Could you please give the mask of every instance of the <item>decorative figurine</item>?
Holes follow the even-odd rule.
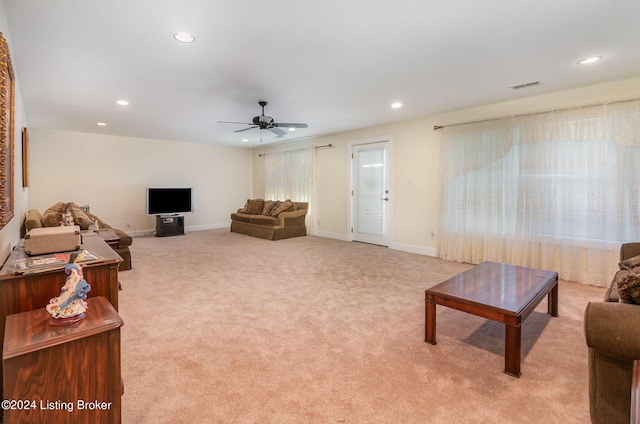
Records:
[[[73,254],[65,268],[65,272],[68,276],[59,296],[52,298],[46,306],[46,310],[50,313],[49,325],[60,326],[71,324],[80,321],[86,316],[87,304],[85,300],[91,287],[84,278],[81,266],[77,265],[75,261],[77,254]]]
[[[62,213],[60,224],[60,226],[71,226],[75,225],[73,215],[69,209],[67,208],[64,213]]]

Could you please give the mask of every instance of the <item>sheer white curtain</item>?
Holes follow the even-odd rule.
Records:
[[[443,188],[438,256],[444,259],[473,263],[496,261],[557,271],[561,279],[603,286],[610,282],[617,268],[620,243],[640,240],[640,101],[625,102],[445,127],[442,139]]]
[[[307,148],[274,153],[268,153],[265,157],[265,200],[289,200],[309,203],[309,208],[306,217],[307,233],[312,234],[316,233],[314,206],[315,192],[314,178],[315,170],[315,148]]]

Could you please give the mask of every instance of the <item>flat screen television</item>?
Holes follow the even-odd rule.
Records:
[[[146,210],[148,215],[175,214],[189,212],[193,212],[193,200],[191,188],[147,188],[146,203]]]

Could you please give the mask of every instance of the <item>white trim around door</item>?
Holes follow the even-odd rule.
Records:
[[[350,185],[349,190],[349,240],[362,242],[385,246],[389,246],[392,240],[392,234],[391,215],[393,202],[392,183],[392,137],[388,136],[349,142]]]

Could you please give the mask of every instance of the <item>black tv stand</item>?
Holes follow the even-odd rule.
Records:
[[[175,214],[173,215],[156,215],[156,237],[162,237],[184,235],[184,215]]]

